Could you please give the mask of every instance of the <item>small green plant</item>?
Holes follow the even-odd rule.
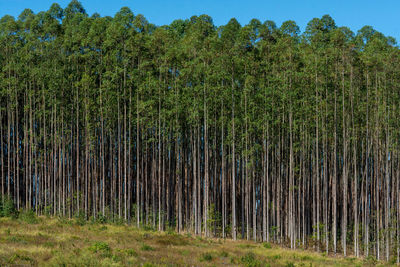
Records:
[[[287,262],[285,266],[286,267],[295,267],[294,263],[292,262]]]
[[[130,249],[125,250],[125,252],[128,256],[135,257],[138,255],[136,251],[134,249],[130,248]]]
[[[261,262],[258,260],[256,258],[254,254],[255,253],[249,252],[247,253],[241,257],[240,261],[244,266],[249,267],[257,267],[261,266]]]
[[[36,262],[31,258],[25,255],[17,254],[18,253],[14,254],[8,259],[8,263],[10,264],[14,264],[17,260],[22,261],[28,262],[32,265]]]
[[[190,251],[188,250],[184,250],[179,253],[184,256],[188,256],[190,253]]]
[[[13,236],[9,236],[6,238],[7,242],[14,243],[20,243],[24,244],[28,243],[21,237]]]
[[[75,223],[80,226],[84,226],[86,223],[86,218],[85,214],[81,211],[75,216]]]
[[[281,257],[280,255],[270,255],[272,256],[268,256],[266,257],[274,261],[274,260],[278,260],[282,258]]]
[[[207,226],[210,231],[211,232],[218,231],[221,229],[217,226],[221,225],[222,220],[222,216],[217,210],[215,206],[215,204],[211,204],[207,212],[208,213],[207,218]]]
[[[154,251],[154,248],[146,244],[143,244],[140,249],[143,251]]]
[[[53,209],[51,205],[46,205],[44,208],[44,213],[48,219],[49,218],[50,218]]]
[[[263,245],[263,247],[267,249],[271,249],[272,247],[270,243],[268,242],[264,242]]]
[[[25,211],[20,214],[19,215],[18,217],[20,220],[29,224],[36,224],[38,223],[38,219],[36,215],[33,210],[27,210],[29,211]]]
[[[199,261],[201,262],[208,261],[212,261],[213,257],[212,254],[207,252],[208,253],[205,253],[201,254]]]
[[[104,224],[107,223],[107,219],[105,215],[101,214],[99,214],[96,219],[96,222],[100,224]]]
[[[105,242],[99,241],[94,243],[89,247],[89,251],[90,251],[93,253],[98,253],[105,257],[111,256],[111,249],[109,245]]]
[[[372,255],[370,255],[363,260],[368,264],[375,265],[377,264],[377,259]]]
[[[312,259],[312,257],[308,255],[306,255],[299,258],[303,261],[308,261]]]
[[[106,231],[108,229],[107,226],[103,225],[101,226],[100,226],[98,230],[101,231]]]
[[[2,197],[0,203],[0,217],[9,217],[14,218],[14,219],[18,217],[18,212],[15,208],[15,206],[11,198],[7,197]]]
[[[43,246],[47,248],[54,248],[55,247],[55,243],[50,241],[45,241],[47,242],[43,243]]]
[[[225,251],[221,251],[220,256],[223,257],[228,257],[229,254],[227,254],[229,253]]]
[[[253,248],[256,246],[252,244],[239,244],[238,247],[244,249]]]

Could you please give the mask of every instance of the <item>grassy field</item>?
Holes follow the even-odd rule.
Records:
[[[0,266],[142,266],[247,266],[252,267],[263,266],[374,266],[378,263],[371,260],[364,260],[352,258],[342,258],[325,256],[314,252],[298,250],[294,251],[263,243],[217,239],[208,239],[192,236],[188,234],[180,235],[170,232],[161,233],[148,230],[139,230],[132,226],[108,224],[84,224],[74,220],[29,217],[27,219],[20,219],[0,218]]]

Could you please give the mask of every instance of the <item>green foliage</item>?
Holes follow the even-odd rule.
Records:
[[[106,216],[102,214],[98,214],[96,217],[92,216],[90,221],[91,221],[92,224],[104,224],[108,222],[108,221]]]
[[[374,265],[374,267],[377,263],[378,262],[375,256],[373,255],[369,255],[369,256],[364,258],[364,262],[367,264]]]
[[[220,252],[220,256],[223,257],[228,257],[229,256],[228,252],[227,252],[223,250],[223,251]]]
[[[220,212],[217,211],[215,207],[215,204],[212,203],[209,207],[208,212],[207,221],[207,225],[210,232],[214,232],[218,231],[219,232],[221,231],[220,227],[222,220],[222,218]]]
[[[131,249],[126,249],[125,252],[128,256],[135,257],[139,256],[138,255],[138,254],[134,249],[130,248]]]
[[[51,205],[46,205],[44,208],[44,214],[47,215],[45,216],[49,218],[51,216],[53,208]]]
[[[254,253],[250,252],[249,252],[240,258],[240,261],[244,266],[249,267],[260,267],[262,265],[261,261],[259,261],[256,257]]]
[[[17,218],[18,216],[18,212],[15,208],[15,206],[11,198],[7,197],[1,197],[0,202],[0,217],[6,217]]]
[[[154,251],[155,249],[149,245],[145,244],[141,244],[143,245],[139,248],[143,251]]]
[[[20,220],[29,224],[37,224],[39,221],[34,211],[32,210],[27,210],[29,211],[24,211],[20,213],[18,217],[19,219]]]
[[[96,253],[104,257],[110,257],[111,255],[111,249],[109,245],[105,242],[104,242],[99,241],[94,243],[88,248],[92,253]]]
[[[263,247],[267,249],[271,249],[272,247],[272,245],[268,242],[264,242],[263,245]]]
[[[14,253],[8,260],[8,264],[15,264],[15,262],[26,262],[32,265],[36,264],[35,263],[35,260],[28,256],[23,254],[18,253]]]
[[[202,253],[200,256],[199,261],[201,262],[208,261],[212,261],[213,259],[213,255],[211,253],[207,252],[206,253]]]
[[[84,226],[87,222],[86,217],[84,213],[85,212],[80,211],[78,214],[77,213],[74,219],[75,219],[75,223],[80,226]]]

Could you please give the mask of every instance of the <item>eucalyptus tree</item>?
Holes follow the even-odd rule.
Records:
[[[243,27],[234,19],[219,27],[214,26],[211,16],[203,15],[175,21],[169,25],[155,26],[125,6],[113,16],[88,15],[80,2],[73,0],[64,9],[54,3],[48,11],[36,13],[26,8],[17,19],[7,15],[0,19],[0,135],[0,177],[2,197],[11,197],[18,209],[33,209],[36,213],[112,220],[165,230],[170,228],[202,235],[236,239],[241,238],[277,243],[291,247],[313,248],[327,252],[389,260],[398,256],[400,207],[398,135],[399,96],[397,92],[400,56],[395,40],[365,25],[356,35],[345,27],[337,27],[330,15],[312,19],[302,34],[294,21],[287,21],[278,27],[271,21],[252,20]]]

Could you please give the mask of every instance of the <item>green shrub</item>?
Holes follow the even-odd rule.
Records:
[[[285,267],[295,267],[294,263],[293,262],[290,262],[286,263]]]
[[[261,266],[261,262],[258,260],[256,258],[254,254],[255,253],[250,252],[241,257],[240,261],[244,266],[249,267],[257,267]]]
[[[154,248],[146,244],[143,244],[140,249],[143,251],[154,251]]]
[[[373,255],[369,255],[368,257],[364,258],[364,260],[367,264],[376,265],[378,261],[377,260]]]
[[[99,214],[96,219],[96,222],[102,224],[103,224],[107,223],[107,219],[105,215],[101,214]]]
[[[44,213],[48,219],[49,217],[50,219],[50,217],[52,213],[53,207],[50,205],[46,205],[44,208]]]
[[[89,247],[89,251],[93,252],[94,253],[98,253],[102,255],[103,256],[108,257],[106,256],[111,256],[111,249],[109,245],[105,242],[99,241],[94,243]]]
[[[300,259],[303,261],[307,261],[312,260],[312,257],[308,255],[303,255],[305,256],[301,256]]]
[[[78,225],[83,226],[85,225],[87,221],[86,222],[86,217],[84,213],[81,210],[75,217],[75,223]]]
[[[157,230],[151,225],[143,225],[143,227],[142,227],[144,231],[154,232]]]
[[[38,219],[36,215],[33,210],[27,210],[29,211],[24,211],[21,213],[20,213],[18,217],[20,220],[29,224],[36,224],[38,223]]]
[[[264,242],[263,245],[263,247],[267,249],[271,249],[272,247],[270,243],[268,242]]]
[[[212,261],[213,257],[211,254],[212,253],[205,253],[201,254],[199,261],[200,259],[200,262],[207,261]]]
[[[2,197],[0,203],[0,217],[6,217],[17,218],[18,216],[18,212],[15,208],[15,206],[12,199],[8,197]]]
[[[229,253],[225,251],[221,251],[220,256],[223,257],[228,257],[229,254],[227,254]]]
[[[277,260],[282,258],[281,257],[280,255],[271,255],[273,256],[269,256],[267,257],[273,260]]]
[[[14,264],[21,261],[28,262],[31,264],[29,265],[33,265],[35,264],[35,260],[26,255],[22,255],[22,254],[15,253],[8,259],[8,263],[10,264]]]
[[[100,227],[99,226],[99,231],[106,231],[108,229],[107,226],[103,225]]]

